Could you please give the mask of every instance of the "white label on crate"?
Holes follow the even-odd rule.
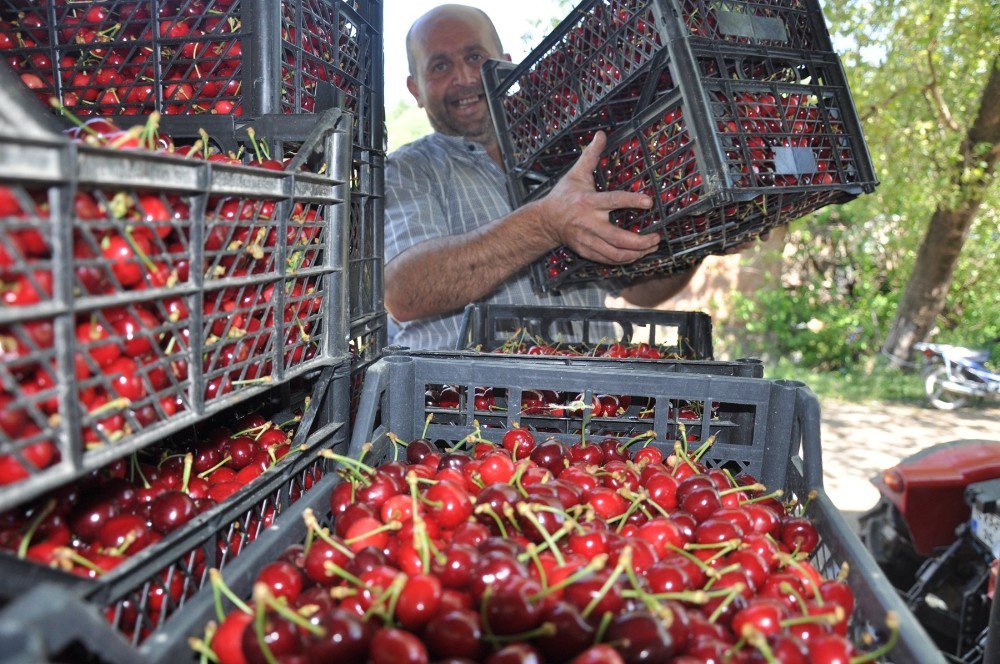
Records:
[[[788,42],[789,38],[785,25],[780,18],[758,16],[721,10],[716,10],[716,16],[720,32],[725,35],[748,38],[759,41],[767,41]]]
[[[781,146],[773,148],[775,174],[784,175],[813,174],[817,172],[817,164],[815,155],[812,148],[806,147],[788,147]]]
[[[972,511],[971,526],[974,536],[989,547],[995,557],[1000,557],[1000,515],[985,513],[974,507]]]

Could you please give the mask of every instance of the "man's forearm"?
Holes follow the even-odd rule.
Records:
[[[408,321],[457,310],[494,292],[502,283],[555,246],[553,240],[542,232],[536,216],[536,208],[530,204],[475,231],[460,235],[431,239],[411,247],[391,260],[385,267],[385,300],[387,309],[397,320]]]

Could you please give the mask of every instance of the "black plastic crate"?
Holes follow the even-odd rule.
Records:
[[[826,205],[842,203],[873,189],[877,184],[843,70],[837,58],[800,59],[757,56],[719,47],[714,52],[692,51],[692,63],[699,75],[613,132],[594,176],[599,190],[621,189],[645,193],[655,201],[651,210],[618,210],[611,214],[612,223],[638,233],[658,232],[662,240],[657,252],[629,266],[605,266],[583,260],[565,247],[552,251],[534,267],[535,283],[545,291],[566,284],[604,278],[621,279],[683,271],[708,255],[720,253]],[[543,192],[524,193],[528,200]]]
[[[233,118],[308,113],[341,106],[357,117],[356,140],[362,145],[381,150],[384,140],[382,101],[382,3],[335,0],[212,0],[177,3],[162,0],[140,3],[111,0],[75,5],[52,0],[28,4],[15,0],[0,1],[0,13],[16,45],[4,53],[7,64],[46,102],[53,95],[77,115],[91,114],[117,116],[145,115],[156,109],[167,116],[199,114],[232,126]]]
[[[56,585],[91,604],[125,640],[135,646],[148,638],[209,582],[208,569],[225,569],[270,523],[323,477],[331,465],[315,452],[324,447],[346,452],[348,441],[347,407],[349,378],[346,368],[330,368],[299,382],[298,389],[277,388],[233,415],[254,411],[266,403],[275,414],[273,419],[290,420],[296,412],[302,413],[288,456],[222,503],[198,515],[182,527],[97,578],[87,578],[18,558],[10,551],[0,551],[0,572],[5,580],[0,597],[10,601],[40,584]],[[197,439],[198,430],[191,430],[181,440]]]
[[[663,360],[713,360],[712,327],[711,316],[702,312],[662,311],[658,310],[558,307],[474,303],[465,307],[457,350],[475,350],[488,353],[534,354],[531,345],[547,345],[556,350],[567,348],[575,357],[599,357],[616,341],[626,345],[644,343],[659,350]]]
[[[355,150],[352,169],[348,250],[348,318],[351,325],[359,324],[370,318],[384,314],[384,292],[383,269],[384,226],[383,221],[384,199],[384,155],[375,151]]]
[[[584,260],[564,246],[552,251],[533,267],[533,282],[541,292],[556,290],[564,285],[603,280],[622,286],[640,277],[685,271],[711,253],[722,253],[773,228],[829,204],[843,203],[875,188],[877,182],[842,66],[833,52],[818,4],[810,1],[705,3],[694,0],[658,0],[646,3],[627,3],[610,14],[607,2],[584,2],[520,66],[493,60],[483,69],[491,110],[500,138],[510,196],[518,206],[543,195],[576,159],[598,129],[610,134],[594,178],[598,190],[618,189],[648,194],[655,201],[652,210],[618,210],[611,221],[633,232],[659,232],[663,240],[658,252],[630,266],[607,266]],[[578,70],[586,65],[598,73],[589,77]],[[622,52],[611,61],[607,51]]]
[[[624,366],[615,375],[593,372],[593,366],[562,367],[507,358],[450,358],[396,353],[370,367],[350,448],[355,459],[364,445],[373,444],[364,461],[372,466],[392,459],[398,451],[385,435],[390,431],[406,441],[420,436],[427,414],[435,413],[427,438],[451,444],[470,434],[479,415],[467,404],[455,410],[454,417],[437,420],[443,413],[424,407],[424,390],[439,384],[462,385],[471,391],[475,386],[492,385],[513,394],[531,386],[573,391],[613,391],[643,393],[664,401],[687,398],[742,404],[743,416],[732,425],[747,445],[724,445],[711,458],[713,464],[758,468],[768,487],[785,489],[787,498],[817,491],[808,511],[822,539],[811,560],[826,577],[836,576],[845,561],[851,567],[848,581],[856,595],[854,639],[877,633],[882,637],[886,612],[895,611],[900,619],[900,639],[888,662],[938,663],[944,661],[822,489],[818,403],[802,383],[741,378],[671,375],[643,365]],[[260,536],[253,546],[222,573],[225,581],[237,595],[248,597],[258,570],[307,536],[301,513],[309,507],[321,522],[329,521],[329,495],[341,479],[331,473]],[[173,661],[190,657],[187,638],[202,635],[207,622],[216,616],[212,597],[202,593],[140,649],[152,662]],[[0,636],[16,647],[43,652],[47,640],[50,653],[75,639],[87,639],[88,618],[78,606],[66,609],[69,634],[48,635],[40,627],[38,619],[0,621]],[[510,412],[513,419],[530,420],[531,416]],[[39,599],[53,597],[40,591]],[[63,606],[56,594],[54,606]],[[109,661],[125,661],[118,655]],[[757,460],[744,465],[751,455]],[[746,454],[756,447],[759,454]]]
[[[387,316],[383,313],[374,315],[368,318],[352,323],[349,344],[351,371],[349,406],[350,420],[352,426],[359,406],[367,369],[380,358],[387,343]]]
[[[672,40],[683,39],[698,47],[738,45],[761,54],[786,53],[804,54],[832,53],[832,45],[818,0],[782,0],[763,2],[759,0],[583,0],[519,65],[502,67],[502,75],[487,82],[507,170],[566,165],[566,150],[576,151],[592,137],[595,129],[612,129],[617,122],[629,119],[659,94],[672,91],[683,72],[668,72],[661,67],[674,53]]]
[[[0,121],[0,183],[9,206],[0,219],[0,243],[9,258],[8,271],[21,277],[26,297],[0,305],[0,329],[7,342],[0,377],[0,405],[6,425],[0,428],[0,470],[8,473],[0,499],[0,511],[147,445],[312,368],[335,364],[346,358],[345,285],[351,117],[335,110],[316,120],[336,120],[329,128],[332,172],[325,175],[269,171],[137,151],[127,152],[74,145],[60,138],[24,138]]]

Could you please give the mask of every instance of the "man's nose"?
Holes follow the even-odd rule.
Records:
[[[457,70],[457,82],[463,85],[478,84],[480,80],[480,66],[476,63],[472,63],[464,62]]]

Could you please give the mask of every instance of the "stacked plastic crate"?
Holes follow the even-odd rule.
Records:
[[[609,280],[624,284],[639,277],[685,271],[706,255],[722,252],[823,206],[847,201],[877,184],[845,75],[832,46],[818,0],[726,0],[585,0],[521,64],[489,63],[486,79],[512,198],[522,204],[543,194],[570,166],[599,129],[610,134],[595,175],[596,187],[646,193],[655,202],[650,210],[619,210],[612,214],[613,223],[638,233],[658,233],[662,240],[658,251],[629,266],[607,266],[585,260],[566,248],[555,249],[534,267],[535,285],[545,291],[584,281]]]
[[[381,89],[381,3],[332,0],[66,3],[0,0],[0,57],[24,86],[5,74],[0,143],[0,228],[5,294],[0,314],[3,342],[0,444],[0,509],[8,510],[0,567],[7,599],[44,580],[91,604],[115,627],[118,641],[100,646],[127,653],[154,635],[208,582],[208,568],[224,566],[324,473],[329,463],[315,457],[316,448],[346,445],[349,392],[349,300],[356,260],[380,258],[381,208],[368,201],[369,216],[354,215],[355,200],[371,201],[380,195],[383,133]],[[31,562],[26,555],[52,496],[70,497],[77,482],[127,471],[132,480],[153,448],[179,454],[215,430],[262,414],[286,425],[288,447],[259,462],[267,470],[187,523],[111,569],[90,571],[63,558],[53,566]],[[196,158],[183,159],[167,151],[115,150],[72,144],[51,130],[63,116],[105,116],[122,128],[146,124],[154,111],[160,114],[159,129],[179,144],[197,141],[259,163],[251,128],[285,168],[250,168],[194,149]],[[381,271],[357,291],[370,294],[363,311],[381,309]],[[31,89],[41,100],[59,99],[50,123],[20,94]],[[374,236],[349,262],[352,235]],[[209,474],[188,470],[194,483]]]

